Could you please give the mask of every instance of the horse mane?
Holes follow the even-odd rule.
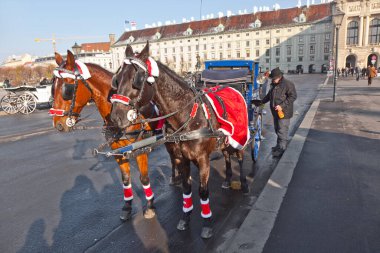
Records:
[[[159,68],[163,69],[165,73],[169,75],[172,79],[178,83],[187,87],[188,88],[189,88],[189,84],[181,77],[171,69],[162,63],[163,62],[157,61],[157,66],[158,64]]]
[[[94,71],[99,72],[105,72],[106,75],[110,76],[114,75],[112,74],[115,74],[110,71],[104,68],[97,64],[91,63],[86,63],[87,66],[95,69],[94,70]]]

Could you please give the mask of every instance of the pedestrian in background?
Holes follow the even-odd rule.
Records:
[[[360,75],[360,69],[357,65],[355,68],[356,81],[359,81]]]
[[[369,87],[372,83],[372,79],[377,76],[377,71],[375,67],[371,64],[372,65],[369,65],[367,70],[368,80],[368,85]]]
[[[277,136],[277,142],[276,146],[272,147],[272,155],[275,157],[279,157],[283,154],[287,147],[287,141],[289,129],[290,121],[293,115],[293,104],[297,97],[296,90],[294,84],[290,81],[284,78],[282,73],[279,68],[274,68],[271,72],[269,76],[272,80],[271,84],[271,88],[266,96],[263,98],[262,103],[264,104],[270,101],[270,108],[273,116],[274,126],[275,132]]]

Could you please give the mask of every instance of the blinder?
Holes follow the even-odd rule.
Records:
[[[62,88],[62,97],[65,101],[72,100],[74,95],[74,93],[75,85],[71,84],[63,83]]]
[[[135,74],[133,79],[132,86],[135,89],[141,90],[142,86],[146,80],[146,72],[141,70],[138,70]]]

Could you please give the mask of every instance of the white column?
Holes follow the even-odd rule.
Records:
[[[359,31],[359,42],[358,46],[360,46],[360,48],[363,44],[363,26],[364,28],[363,20],[363,16],[360,16]]]
[[[365,31],[364,46],[368,46],[368,42],[369,30],[369,16],[366,16],[366,20]]]

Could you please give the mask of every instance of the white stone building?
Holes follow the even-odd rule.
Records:
[[[240,15],[225,16],[220,18],[169,25],[139,30],[127,31],[111,46],[113,70],[117,69],[123,61],[126,45],[130,44],[135,51],[141,51],[148,39],[150,43],[151,55],[178,72],[194,71],[197,61],[197,54],[200,58],[201,66],[205,60],[230,59],[249,59],[257,61],[262,70],[278,67],[285,72],[293,71],[316,72],[326,71],[332,54],[333,36],[333,31],[331,15],[331,3],[297,7],[293,8],[259,12]]]
[[[334,14],[337,9],[345,14],[339,28],[338,53],[338,67],[355,67],[357,66],[361,68],[366,67],[372,63],[371,60],[375,59],[374,64],[377,68],[380,67],[378,60],[380,56],[380,0],[337,0],[333,12]]]

